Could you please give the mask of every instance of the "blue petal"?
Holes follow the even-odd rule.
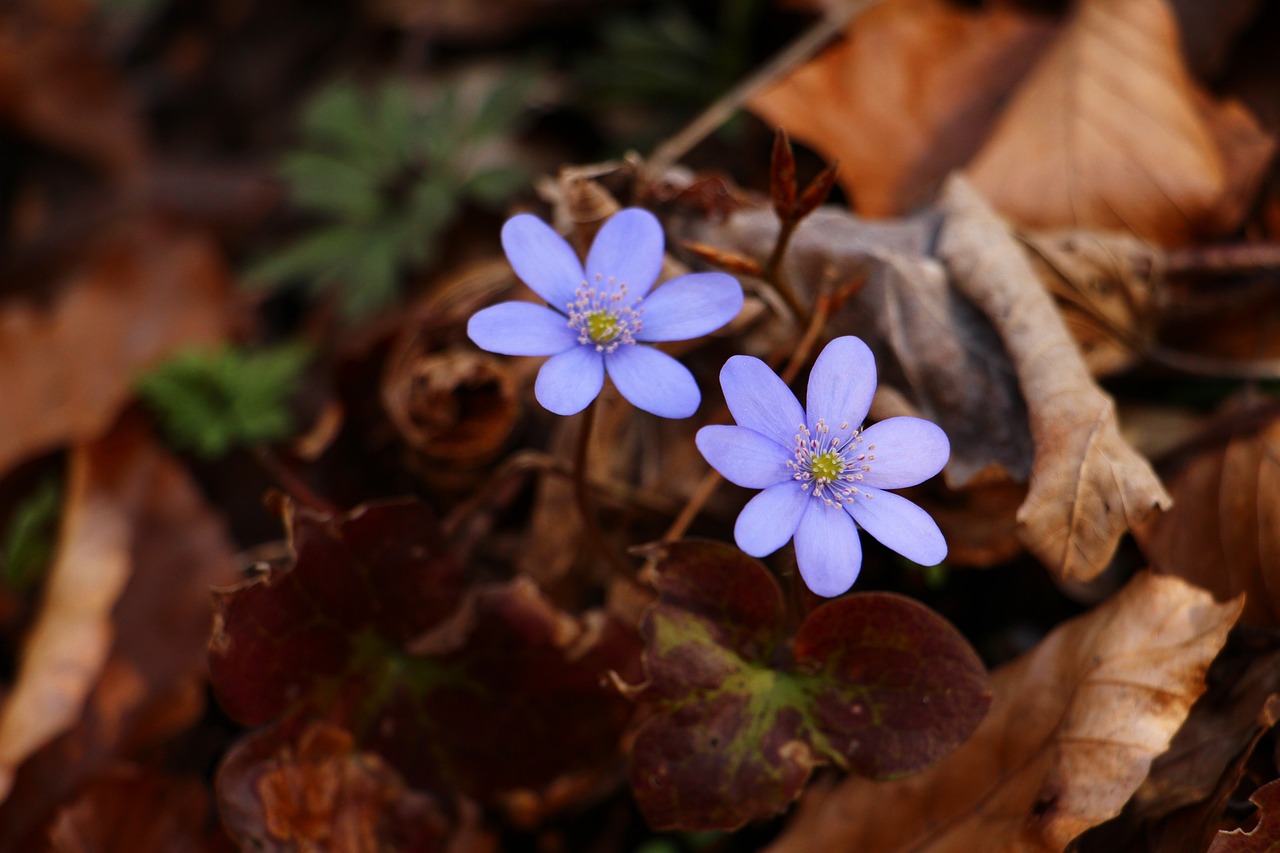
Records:
[[[626,283],[628,296],[635,298],[645,296],[656,281],[662,267],[664,251],[664,235],[658,220],[648,211],[638,208],[627,208],[614,215],[601,227],[588,254],[586,265],[587,277],[592,286],[607,285],[612,279],[614,286]]]
[[[813,505],[805,514],[795,534],[795,548],[798,569],[807,586],[817,595],[828,597],[840,595],[850,588],[860,572],[862,553],[857,529],[847,514],[837,506],[830,506],[813,499]]]
[[[501,240],[505,253],[517,276],[536,293],[556,309],[565,309],[574,301],[576,289],[584,283],[586,276],[577,255],[567,242],[549,226],[531,214],[520,214],[508,220],[502,228]]]
[[[581,411],[595,399],[603,385],[604,369],[602,356],[592,346],[580,345],[552,357],[540,368],[535,385],[535,395],[541,405],[553,413],[567,416]]]
[[[901,488],[918,484],[938,473],[946,465],[950,450],[949,441],[943,429],[928,421],[911,417],[894,417],[873,425],[864,430],[862,451],[875,456],[870,462],[870,470],[864,473],[863,484],[877,488]]]
[[[695,412],[701,400],[700,391],[690,371],[672,357],[650,347],[631,344],[621,346],[604,357],[604,362],[610,376],[621,395],[639,409],[668,418],[687,418]]]
[[[816,361],[810,375],[806,401],[809,426],[824,418],[833,430],[842,422],[848,422],[851,428],[856,428],[863,422],[870,407],[877,383],[874,355],[862,340],[851,335],[832,340],[824,349]]]
[[[776,374],[761,360],[748,356],[733,356],[726,362],[719,376],[727,405],[737,424],[754,430],[789,448],[794,445],[795,437],[804,422],[804,413],[793,394]]]
[[[777,550],[792,538],[807,508],[815,501],[794,482],[787,482],[772,486],[759,493],[746,504],[737,519],[734,532],[736,542],[742,551],[753,557],[763,557]]]
[[[674,341],[691,339],[717,330],[736,317],[741,310],[744,300],[742,288],[737,280],[725,273],[698,273],[683,276],[664,283],[644,300],[641,332],[635,337],[643,341]]]
[[[699,430],[695,438],[697,447],[710,464],[729,481],[742,487],[762,489],[784,482],[793,482],[793,472],[786,464],[792,457],[792,451],[769,438],[746,427],[725,425],[711,425]]]
[[[916,563],[927,566],[936,565],[947,556],[947,545],[943,535],[935,522],[923,509],[901,496],[873,488],[863,487],[853,503],[844,504],[846,511],[872,536],[886,546]]]
[[[469,319],[467,329],[468,337],[482,349],[499,354],[525,356],[539,356],[554,355],[578,345],[578,333],[569,328],[567,317],[544,306],[526,302],[506,302],[480,310]]]

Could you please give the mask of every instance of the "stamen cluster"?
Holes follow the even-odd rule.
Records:
[[[852,503],[860,492],[856,485],[871,468],[874,446],[860,450],[863,440],[860,429],[850,429],[849,421],[842,421],[835,435],[824,419],[819,419],[811,432],[806,424],[800,424],[794,442],[793,459],[785,464],[794,471],[793,478],[800,482],[802,490],[821,500],[830,507],[840,503]]]
[[[578,332],[578,343],[586,345],[593,345],[597,352],[605,354],[612,353],[622,344],[635,344],[635,335],[642,329],[642,298],[637,298],[627,305],[627,283],[616,283],[612,276],[601,288],[602,275],[596,275],[596,288],[585,281],[575,291],[575,300],[565,306],[570,328]]]

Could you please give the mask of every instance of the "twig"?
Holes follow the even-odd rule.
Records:
[[[709,106],[687,126],[655,149],[648,160],[647,167],[654,173],[660,173],[676,163],[698,144],[723,124],[747,101],[773,81],[815,54],[844,30],[850,20],[874,4],[878,0],[848,0],[800,36],[762,67],[732,88]]]
[[[1207,246],[1173,250],[1166,253],[1164,271],[1168,274],[1240,274],[1265,271],[1280,272],[1280,243],[1248,243],[1235,245]]]

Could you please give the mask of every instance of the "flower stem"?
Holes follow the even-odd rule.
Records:
[[[782,270],[781,263],[799,221],[785,218],[781,223],[780,229],[772,252],[763,269],[762,277],[780,295],[795,318],[797,324],[806,327],[812,324],[812,314],[799,298],[787,280]]]
[[[613,571],[622,577],[630,577],[633,570],[624,557],[609,546],[591,504],[587,475],[588,451],[595,420],[596,402],[594,401],[585,409],[580,425],[572,478],[575,498],[583,526],[585,537],[610,564]]]

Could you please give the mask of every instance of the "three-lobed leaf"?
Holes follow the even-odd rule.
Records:
[[[782,594],[775,580],[757,561],[728,546],[706,542],[676,542],[657,549],[655,573],[659,599],[642,620],[647,681],[637,694],[642,711],[632,750],[631,783],[642,812],[655,828],[731,828],[781,811],[798,796],[815,765],[830,763],[875,778],[892,778],[925,768],[957,747],[981,721],[989,702],[984,667],[963,638],[944,620],[920,604],[894,594],[863,593],[828,602],[812,612],[791,639],[785,631]]]

